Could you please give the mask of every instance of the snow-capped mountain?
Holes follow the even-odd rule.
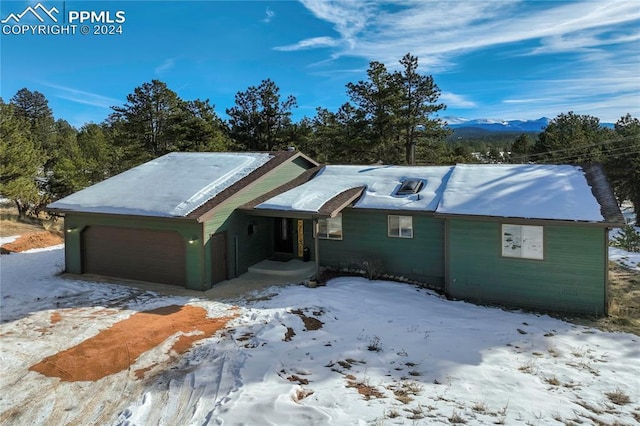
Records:
[[[536,120],[508,120],[483,118],[477,119],[469,119],[458,117],[447,116],[442,119],[447,122],[449,127],[453,129],[464,128],[475,128],[493,131],[520,132],[542,132],[551,120],[547,117],[543,117]]]

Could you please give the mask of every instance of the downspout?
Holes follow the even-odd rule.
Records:
[[[234,237],[234,277],[236,278],[238,277],[239,269],[238,263],[239,261],[239,238],[237,234],[235,234]]]
[[[447,297],[449,297],[450,289],[450,265],[449,242],[449,236],[450,230],[449,219],[445,217],[444,222],[444,292]]]
[[[609,227],[606,227],[604,234],[604,264],[605,262],[604,269],[604,316],[608,316],[609,312],[609,265]]]
[[[319,253],[319,249],[318,226],[318,218],[312,218],[313,233],[314,241],[315,263],[316,274],[315,278],[319,281],[320,277],[320,270]]]
[[[445,217],[444,224],[444,294],[449,298],[449,293],[451,273],[449,265],[449,219]]]

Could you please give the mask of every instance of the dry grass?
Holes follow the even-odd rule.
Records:
[[[450,418],[448,419],[449,423],[456,424],[466,424],[467,422],[464,418],[459,415],[458,413],[454,412]]]
[[[479,413],[486,413],[488,410],[487,405],[484,403],[475,403],[471,408],[474,412]]]
[[[349,388],[355,388],[358,392],[365,400],[369,400],[373,398],[385,398],[384,394],[383,394],[373,386],[370,385],[364,381],[359,381],[357,382],[353,380],[348,380],[346,387]]]
[[[36,218],[30,217],[24,220],[19,220],[17,212],[17,209],[10,204],[3,204],[0,208],[0,237],[5,237],[46,230],[58,231],[62,230],[63,224],[63,220],[52,221],[44,218]]]
[[[616,391],[606,393],[607,398],[613,403],[617,405],[625,405],[631,402],[629,396],[621,390],[619,389],[614,390]]]
[[[408,404],[414,400],[413,396],[418,396],[423,390],[423,386],[418,383],[411,381],[402,381],[404,382],[397,383],[387,386],[387,389],[391,390],[398,401],[404,404]]]
[[[607,330],[628,332],[640,335],[640,273],[623,268],[612,262],[610,265],[609,282],[609,316],[598,321],[598,326]]]
[[[632,271],[624,268],[613,262],[609,262],[609,316],[595,319],[585,318],[570,318],[569,321],[579,324],[596,327],[606,331],[625,332],[640,335],[640,272]]]
[[[554,376],[546,378],[545,377],[545,381],[549,384],[553,386],[560,386],[561,384],[561,382]]]

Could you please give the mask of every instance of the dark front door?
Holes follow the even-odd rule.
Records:
[[[275,226],[274,251],[282,253],[293,253],[293,220],[288,218],[275,218]]]
[[[227,249],[226,232],[216,233],[211,236],[212,270],[212,285],[228,279],[227,268]]]

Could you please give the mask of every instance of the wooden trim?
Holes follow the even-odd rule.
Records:
[[[350,205],[356,200],[359,199],[366,187],[362,186],[345,190],[328,201],[318,210],[319,214],[328,214],[331,218],[335,217],[344,209]]]
[[[607,228],[610,227],[620,227],[623,225],[604,222],[574,221],[566,220],[530,218],[514,217],[507,217],[476,215],[435,213],[433,216],[443,218],[476,221],[506,223],[520,225],[547,226],[557,225],[568,226],[590,226]]]
[[[138,215],[127,214],[107,213],[90,212],[70,210],[56,210],[56,212],[64,212],[61,216],[66,219],[67,215],[76,215],[106,218],[131,219],[138,220],[146,220],[159,222],[163,222],[177,220],[187,222],[197,223],[194,218],[175,216],[160,216]]]
[[[296,154],[286,159],[257,178],[243,186],[230,196],[207,211],[197,217],[197,222],[205,222],[211,219],[219,209],[223,207],[225,204],[230,202],[244,193],[254,187],[273,174],[280,170],[283,165],[290,163],[294,160],[301,157],[306,159],[309,158],[298,152]],[[226,189],[230,191],[233,186]],[[311,160],[315,165],[315,162]]]
[[[320,278],[320,261],[319,242],[319,238],[317,238],[318,224],[318,218],[314,218],[312,221],[313,230],[312,233],[314,236],[314,240],[315,262],[315,266],[316,274],[315,279],[318,281]]]
[[[245,213],[252,216],[265,217],[279,217],[299,219],[303,219],[326,218],[331,216],[325,215],[319,214],[315,212],[309,212],[290,210],[262,209],[252,209],[246,210],[242,209]]]

